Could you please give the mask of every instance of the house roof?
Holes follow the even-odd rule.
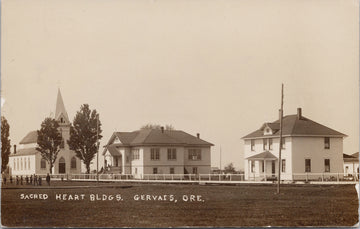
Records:
[[[34,155],[41,152],[38,151],[34,148],[26,148],[24,149],[18,149],[16,152],[16,154],[13,153],[9,156],[21,156],[30,155]]]
[[[343,158],[344,162],[358,162],[359,160],[359,159],[356,155],[356,153],[351,155],[345,154],[343,154]]]
[[[268,151],[267,151],[260,153],[249,157],[246,159],[250,160],[248,159],[252,160],[256,160],[259,159],[257,160],[270,159],[277,159],[277,157],[270,152]]]
[[[309,119],[303,116],[299,120],[298,115],[288,115],[283,117],[283,123],[282,134],[292,136],[328,136],[345,137],[346,135],[330,128]],[[263,128],[264,124],[261,128],[243,137],[243,139],[259,138],[264,137],[272,137],[270,136],[278,137],[280,132],[281,131],[276,131],[271,135],[264,135]],[[274,130],[277,130],[277,128],[280,128],[280,122],[281,121],[277,120],[271,123],[265,123]]]
[[[107,145],[107,147],[113,144],[114,139],[117,137],[121,142],[119,145],[129,146],[152,145],[180,145],[203,146],[213,146],[213,144],[191,135],[183,131],[179,130],[164,130],[164,131],[156,129],[146,129],[130,132],[114,132]]]
[[[119,151],[117,150],[115,146],[108,146],[107,148],[112,156],[120,156],[121,155]]]
[[[358,158],[359,158],[359,152],[357,152],[351,155],[352,156]]]
[[[38,135],[36,130],[34,131],[32,131],[27,134],[20,142],[20,144],[24,144],[37,143],[37,139]]]

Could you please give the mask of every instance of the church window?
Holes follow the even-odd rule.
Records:
[[[76,169],[76,158],[74,157],[72,157],[71,162],[71,169]]]
[[[46,167],[46,162],[42,157],[41,162],[41,169],[45,169]]]
[[[60,148],[63,149],[64,149],[64,141],[63,137],[60,144]]]

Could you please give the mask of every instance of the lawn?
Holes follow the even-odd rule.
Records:
[[[142,184],[120,183],[101,183],[99,187],[94,187],[95,183],[81,182],[56,182],[50,188],[43,186],[39,187],[35,186],[8,186],[2,189],[1,214],[2,226],[28,226],[45,227],[53,226],[62,227],[66,226],[75,227],[170,227],[193,226],[293,226],[351,226],[358,222],[358,202],[357,195],[354,185],[283,185],[279,195],[275,194],[276,190],[276,185],[248,185],[244,184],[233,186],[215,185],[179,184]],[[35,197],[28,194],[43,194],[49,198],[44,200],[38,199],[20,199],[26,197]],[[98,194],[98,198],[113,196],[113,200],[97,200],[91,201],[90,194]],[[66,194],[64,198],[56,200],[56,194]],[[80,194],[84,194],[84,200],[81,199]],[[196,199],[190,202],[191,196]],[[74,199],[77,194],[79,200]]]

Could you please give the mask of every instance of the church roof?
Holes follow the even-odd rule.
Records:
[[[16,152],[16,154],[12,153],[10,156],[19,156],[34,155],[41,152],[38,151],[34,148],[26,148],[24,149],[18,149]]]
[[[346,137],[346,135],[330,128],[309,119],[303,116],[298,117],[300,116],[297,114],[293,115],[288,115],[283,118],[283,123],[282,134],[285,136],[320,136]],[[275,131],[272,135],[264,135],[263,127],[243,137],[243,139],[248,139],[266,137],[279,137],[280,131]],[[280,120],[275,121],[267,124],[270,128],[274,128],[276,130],[279,126]]]
[[[37,139],[38,135],[37,136],[37,132],[36,130],[34,131],[30,131],[20,142],[20,144],[26,144],[37,143]]]
[[[68,116],[68,115],[65,108],[63,100],[61,95],[60,88],[58,91],[56,106],[55,116],[55,120],[58,120],[62,114],[64,119],[64,121],[68,123],[70,122]]]

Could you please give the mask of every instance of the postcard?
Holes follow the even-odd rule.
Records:
[[[3,0],[1,6],[1,225],[5,227],[135,227],[158,228],[181,227],[358,227],[359,217],[359,2],[353,0],[313,1],[243,0],[186,1],[144,0],[135,1],[95,0]]]

